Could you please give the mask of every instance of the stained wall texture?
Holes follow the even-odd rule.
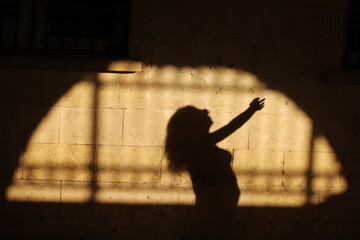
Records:
[[[233,237],[250,239],[320,238],[351,239],[358,234],[359,217],[357,203],[359,199],[360,109],[356,103],[360,85],[345,81],[346,74],[336,76],[337,83],[327,81],[332,75],[327,73],[331,70],[339,70],[344,52],[344,36],[347,4],[342,1],[280,1],[160,1],[133,1],[130,43],[130,56],[142,62],[142,70],[124,73],[47,69],[1,68],[1,154],[0,163],[2,204],[0,215],[2,224],[0,235],[8,239],[25,237],[52,239],[87,237],[91,239],[107,238],[122,239],[198,239],[202,236],[218,237],[225,233],[211,229],[225,228],[219,220],[205,219],[200,225],[192,224],[198,220],[194,212],[195,196],[188,173],[174,174],[169,171],[164,149],[168,121],[179,108],[189,105],[208,110],[213,122],[211,132],[222,127],[247,108],[255,97],[266,98],[266,106],[234,133],[217,145],[232,154],[232,165],[241,193],[234,221],[227,233]]]

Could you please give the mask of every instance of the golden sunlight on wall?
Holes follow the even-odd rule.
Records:
[[[254,97],[266,98],[266,107],[257,113],[239,130],[218,145],[233,154],[233,169],[236,174],[241,191],[239,206],[259,206],[298,207],[308,204],[318,204],[326,200],[327,196],[343,193],[346,189],[346,182],[340,173],[340,165],[334,152],[324,136],[314,136],[312,120],[294,101],[281,92],[267,88],[266,84],[251,73],[233,68],[201,66],[197,68],[168,66],[160,67],[145,66],[142,72],[130,74],[101,73],[97,74],[84,74],[83,80],[77,83],[52,106],[34,131],[21,158],[12,184],[7,191],[8,201],[79,202],[95,201],[100,203],[129,204],[193,204],[195,198],[188,174],[177,175],[169,173],[164,155],[164,142],[168,121],[178,108],[188,105],[208,109],[214,122],[211,131],[221,127],[247,108]]]

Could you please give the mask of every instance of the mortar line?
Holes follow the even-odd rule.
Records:
[[[285,171],[285,157],[286,153],[287,152],[283,151],[282,166],[282,177],[281,186],[285,187],[284,186]]]
[[[250,127],[251,123],[249,123],[248,130],[248,138],[247,145],[247,149],[250,150],[250,130],[251,128]]]
[[[61,121],[60,123],[61,119],[61,108],[57,109],[59,110],[58,117],[59,122],[58,125],[58,144],[60,144],[60,134],[61,130],[60,132],[61,125]]]
[[[125,109],[122,109],[122,130],[121,141],[121,145],[124,146],[124,129],[125,115]]]

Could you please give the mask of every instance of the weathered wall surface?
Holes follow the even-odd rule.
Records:
[[[132,56],[143,61],[143,70],[135,73],[112,73],[36,70],[1,69],[1,157],[0,162],[2,200],[1,219],[6,223],[0,233],[6,237],[25,236],[55,238],[91,235],[90,238],[122,238],[135,236],[150,239],[195,237],[197,232],[189,226],[192,221],[178,222],[183,217],[190,217],[195,198],[188,173],[180,175],[170,173],[164,153],[167,121],[181,107],[189,105],[208,110],[213,121],[212,131],[224,125],[247,108],[254,97],[266,98],[266,106],[237,131],[218,145],[232,153],[234,170],[241,192],[237,217],[239,221],[237,235],[261,239],[260,227],[267,236],[280,238],[305,231],[314,238],[328,235],[336,239],[355,235],[351,229],[358,220],[356,203],[359,198],[359,181],[360,131],[358,125],[360,110],[356,103],[360,85],[321,83],[321,78],[328,70],[340,68],[344,45],[344,24],[346,16],[346,5],[341,1],[229,1],[133,1],[132,28],[130,51]],[[215,222],[207,223],[202,227],[209,228]],[[76,234],[70,233],[71,225]],[[48,230],[41,232],[44,225]]]

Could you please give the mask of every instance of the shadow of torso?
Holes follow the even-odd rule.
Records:
[[[198,148],[190,148],[193,149],[188,155],[195,159],[189,159],[187,169],[190,175],[196,197],[196,206],[200,214],[230,215],[236,207],[240,194],[240,192],[235,175],[232,170],[231,165],[231,161],[232,157],[231,153],[225,150],[221,149],[214,145],[215,146],[202,146]]]

